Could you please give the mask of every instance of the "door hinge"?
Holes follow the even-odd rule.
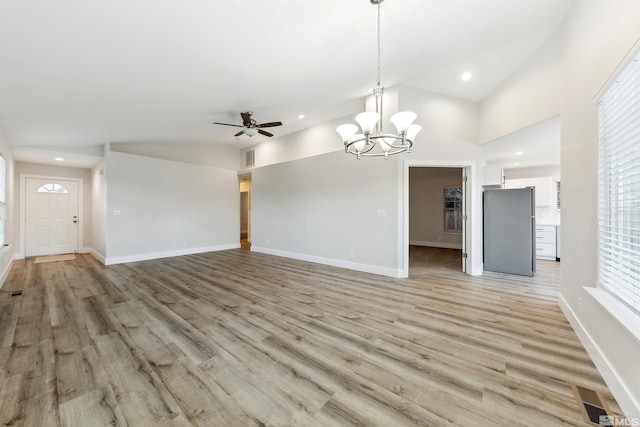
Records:
[[[468,215],[467,214],[463,214],[463,220],[467,221],[466,220],[468,219]]]
[[[468,177],[466,176],[465,175],[462,179],[462,182],[466,182],[468,181]]]
[[[466,259],[468,256],[468,255],[465,251],[463,254],[462,252],[462,257]]]

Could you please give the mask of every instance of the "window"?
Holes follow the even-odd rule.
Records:
[[[6,242],[6,237],[5,233],[6,225],[6,215],[7,211],[6,202],[6,164],[4,158],[0,155],[0,246],[3,246]]]
[[[68,192],[67,188],[61,185],[53,183],[49,183],[41,186],[37,189],[38,194],[39,193],[68,193]]]
[[[599,178],[598,221],[599,243],[599,281],[601,286],[640,313],[640,101],[640,57],[636,57],[620,75],[616,81],[607,91],[599,103]]]
[[[444,187],[444,231],[449,232],[462,233],[462,223],[463,211],[462,213],[463,201],[462,189],[461,185],[456,187]]]

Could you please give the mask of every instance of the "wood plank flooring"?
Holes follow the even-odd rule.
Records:
[[[621,411],[557,305],[558,263],[538,262],[538,274],[532,278],[489,273],[479,278],[453,273],[394,279],[249,252],[240,249],[104,267],[89,255],[79,255],[76,260],[42,264],[17,260],[0,295],[0,424],[5,425],[46,426],[406,426],[586,426],[569,384],[573,383],[602,392],[615,414]],[[13,290],[23,290],[23,295],[10,297]]]

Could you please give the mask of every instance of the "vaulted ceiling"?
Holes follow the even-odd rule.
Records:
[[[234,138],[235,128],[212,125],[213,121],[240,123],[240,111],[253,111],[257,122],[282,121],[284,126],[272,129],[275,135],[283,135],[357,111],[376,78],[376,8],[367,0],[180,0],[0,0],[0,128],[13,146],[92,146],[112,142],[137,143],[248,144],[248,137]],[[479,101],[553,36],[569,11],[573,0],[388,0],[382,3],[382,82],[386,87],[401,84]],[[467,83],[459,80],[461,72],[471,70],[475,77]],[[250,142],[255,144],[265,137],[255,135]]]

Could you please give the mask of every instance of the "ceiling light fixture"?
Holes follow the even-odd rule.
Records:
[[[383,88],[380,83],[380,24],[381,20],[380,5],[384,0],[369,0],[372,4],[377,5],[377,84],[373,89],[373,94],[375,98],[375,111],[365,112],[358,114],[355,119],[361,127],[361,133],[357,133],[359,128],[353,124],[342,124],[336,129],[342,138],[346,153],[356,155],[359,160],[363,156],[373,157],[384,156],[387,160],[390,155],[411,151],[416,134],[421,130],[421,126],[411,123],[418,117],[415,113],[407,111],[394,114],[390,119],[396,127],[398,134],[383,134],[380,120],[382,116],[382,102]]]
[[[522,155],[524,154],[523,151],[518,151],[513,154],[515,155]]]
[[[297,117],[300,119],[301,119],[305,118],[304,114],[301,114]]]
[[[472,78],[472,74],[469,72],[464,72],[461,76],[461,80],[464,81],[468,81]]]
[[[64,161],[64,158],[60,157],[55,157],[54,160],[57,161]]]

